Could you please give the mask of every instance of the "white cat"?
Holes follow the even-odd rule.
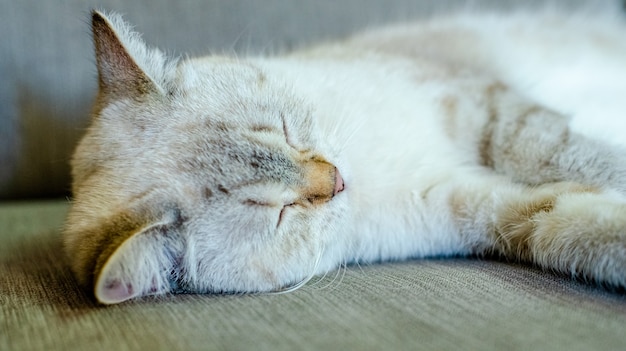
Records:
[[[215,56],[178,61],[166,58],[159,50],[148,48],[119,16],[93,12],[93,29],[100,86],[91,125],[72,158],[74,201],[66,223],[65,240],[73,270],[82,284],[92,287],[97,300],[108,305],[143,295],[183,291],[205,293],[283,291],[346,263],[460,255],[495,255],[613,287],[626,287],[626,157],[620,146],[626,107],[626,28],[618,19],[550,14],[460,15],[381,30],[284,56],[243,58]]]

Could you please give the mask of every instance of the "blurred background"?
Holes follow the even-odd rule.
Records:
[[[316,41],[340,37],[361,29],[391,22],[407,21],[468,8],[504,11],[520,8],[532,8],[548,6],[568,8],[584,8],[607,7],[614,11],[621,11],[625,2],[621,0],[599,0],[595,1],[573,0],[552,1],[476,0],[288,0],[108,0],[104,1],[66,0],[0,0],[0,200],[70,196],[69,158],[76,143],[88,124],[90,107],[96,92],[96,76],[89,27],[89,11],[94,8],[121,12],[150,45],[157,46],[174,55],[187,53],[193,56],[211,53],[270,54],[297,48]]]

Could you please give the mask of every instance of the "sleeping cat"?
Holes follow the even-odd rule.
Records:
[[[460,255],[493,255],[611,287],[626,288],[626,155],[620,145],[626,99],[626,27],[615,17],[558,16],[554,13],[499,15],[458,15],[375,31],[282,56],[245,58],[218,56],[174,60],[147,46],[118,15],[93,12],[92,23],[100,85],[90,128],[78,146],[72,161],[74,198],[63,235],[73,270],[81,284],[91,288],[100,303],[111,304],[146,295],[182,292],[213,293],[286,291],[343,264]]]

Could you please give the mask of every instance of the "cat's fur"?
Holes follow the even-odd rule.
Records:
[[[100,91],[94,108],[92,124],[73,157],[74,199],[65,230],[65,244],[78,280],[92,289],[101,303],[115,303],[139,296],[181,291],[206,293],[280,291],[346,263],[440,256],[492,254],[614,287],[626,287],[626,153],[612,142],[621,140],[626,107],[626,28],[617,19],[561,16],[555,14],[461,15],[383,30],[280,57],[243,58],[215,56],[175,61],[146,46],[119,16],[92,13]],[[612,131],[612,141],[599,134]]]

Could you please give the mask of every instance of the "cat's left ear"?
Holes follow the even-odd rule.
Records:
[[[184,244],[178,231],[183,220],[179,210],[172,207],[159,214],[138,213],[131,211],[114,216],[101,230],[107,232],[100,236],[107,239],[98,245],[94,265],[94,294],[98,301],[105,304],[114,304],[141,296],[162,294],[170,291],[172,279],[176,278],[184,248]]]
[[[148,47],[123,19],[118,14],[107,14],[97,11],[92,11],[92,28],[98,72],[100,93],[106,98],[114,99],[137,98],[154,93],[165,93],[169,77],[172,73],[176,63],[168,59],[160,50]]]

